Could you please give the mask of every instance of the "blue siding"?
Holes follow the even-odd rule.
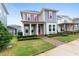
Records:
[[[55,17],[51,19],[48,19],[49,16],[47,11],[45,11],[45,21],[48,22],[56,23],[57,22]],[[55,13],[54,16],[56,16]],[[52,15],[52,17],[53,17],[53,16]]]
[[[48,12],[45,12],[45,20],[47,23],[48,19]]]

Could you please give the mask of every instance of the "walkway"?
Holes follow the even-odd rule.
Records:
[[[55,39],[46,37],[43,37],[44,40],[56,46],[60,46],[61,45],[65,43],[60,41],[59,41]]]
[[[39,56],[79,56],[79,39],[74,41],[73,41],[63,45],[57,47],[46,52],[38,55]]]

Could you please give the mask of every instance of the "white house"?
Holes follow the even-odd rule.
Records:
[[[21,10],[21,15],[23,27],[22,26],[23,30],[23,35],[42,35],[49,34],[53,34],[57,33],[57,17],[56,12],[57,14],[58,10],[51,9],[43,8],[39,11],[26,10],[22,11]]]
[[[73,18],[73,22],[76,23],[75,28],[77,30],[79,30],[79,18]]]
[[[5,25],[3,26],[7,27],[7,15],[9,14],[4,4],[2,3],[0,3],[0,21]]]
[[[64,15],[60,16],[57,16],[58,22],[57,20],[58,28],[58,32],[69,31],[74,31],[78,30],[77,27],[77,23],[73,21],[73,19],[67,16],[62,16]]]

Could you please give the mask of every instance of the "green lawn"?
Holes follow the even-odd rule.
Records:
[[[58,40],[66,43],[77,39],[79,38],[79,35],[70,35],[66,36],[60,36],[52,37]]]
[[[50,48],[55,48],[55,46],[49,43],[48,43],[41,39],[31,40],[20,41],[16,41],[16,39],[15,37],[12,41],[13,45],[13,47],[9,49],[7,49],[1,52],[0,53],[1,56],[29,56],[36,55],[47,50],[52,49]]]

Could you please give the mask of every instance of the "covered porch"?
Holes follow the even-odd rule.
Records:
[[[77,31],[78,25],[77,27],[77,23],[62,23],[57,25],[60,27],[60,31],[63,32],[68,33],[69,32],[73,32]]]
[[[31,22],[33,23],[24,23],[23,26],[23,34],[24,36],[31,35],[44,35],[45,33],[45,24],[43,23],[37,23]]]

